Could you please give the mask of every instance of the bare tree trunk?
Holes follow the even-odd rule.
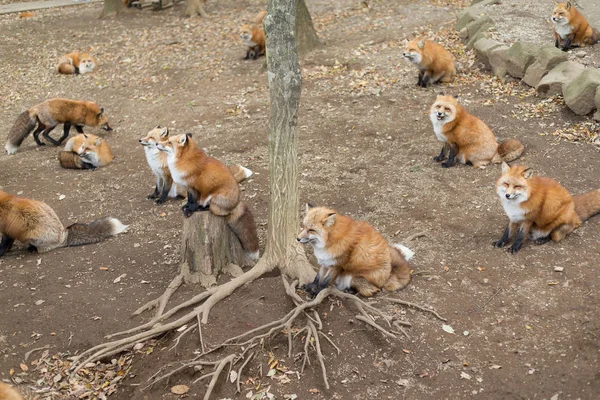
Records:
[[[125,10],[126,8],[122,0],[104,0],[104,7],[100,15],[100,19],[110,15],[116,15]]]
[[[270,200],[268,221],[267,244],[264,258],[280,267],[283,273],[294,279],[299,279],[301,284],[309,282],[313,279],[315,274],[296,238],[299,228],[299,177],[296,134],[297,116],[301,91],[301,77],[294,29],[296,22],[295,18],[298,0],[268,0],[268,13],[263,22],[267,39],[268,77],[270,96],[270,114],[268,138],[270,183]]]
[[[311,17],[304,0],[297,0],[297,5],[296,22],[295,27],[298,51],[299,56],[302,57],[317,47],[321,46],[321,43],[316,33]]]
[[[208,15],[205,11],[203,7],[204,0],[187,0],[187,4],[186,15],[190,17],[194,17],[198,15],[202,16],[203,17],[208,17]]]

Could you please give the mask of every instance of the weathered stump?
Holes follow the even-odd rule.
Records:
[[[255,264],[246,255],[237,237],[229,227],[223,217],[216,216],[208,211],[194,213],[190,218],[184,218],[182,234],[181,257],[181,273],[186,283],[200,283],[204,288],[216,284],[218,276],[223,272],[227,272],[235,276],[242,272],[240,267]]]

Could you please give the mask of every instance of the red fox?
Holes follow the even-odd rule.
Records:
[[[98,126],[107,131],[112,131],[103,109],[93,102],[70,100],[66,99],[54,98],[46,101],[32,107],[20,114],[8,135],[8,140],[4,147],[9,154],[15,154],[23,140],[33,131],[37,123],[37,128],[33,133],[34,139],[39,147],[45,144],[38,139],[40,133],[50,142],[59,147],[68,136],[71,126],[74,126],[78,133],[83,133],[83,125],[94,127]],[[60,123],[64,123],[64,129],[63,136],[57,141],[50,137],[49,134]]]
[[[146,198],[151,199],[157,199],[156,204],[161,204],[165,202],[167,197],[175,198],[182,197],[179,193],[185,193],[184,188],[180,188],[177,184],[174,184],[168,167],[167,154],[159,150],[156,145],[160,142],[166,141],[169,136],[169,130],[165,127],[158,126],[153,129],[143,138],[139,139],[140,144],[143,146],[148,164],[156,176],[157,180],[155,191]],[[240,183],[254,174],[251,170],[240,165],[233,165],[229,167],[237,182]]]
[[[61,166],[68,169],[95,169],[110,164],[114,158],[107,142],[94,134],[79,134],[68,140],[63,151],[59,152],[58,158]]]
[[[558,49],[562,43],[562,50],[567,51],[571,46],[581,47],[594,44],[600,42],[600,31],[591,27],[585,17],[572,5],[569,0],[565,3],[558,3],[553,11],[552,18],[555,29],[555,45]]]
[[[248,47],[246,54],[244,58],[246,60],[250,58],[256,59],[260,56],[265,54],[265,34],[262,26],[262,22],[267,12],[268,11],[261,11],[255,18],[254,23],[242,25],[241,30],[241,34],[240,36]]]
[[[525,148],[517,139],[508,139],[499,144],[490,128],[481,120],[467,112],[458,102],[456,97],[445,96],[442,92],[437,98],[430,111],[430,118],[437,139],[444,143],[440,154],[433,159],[439,163],[449,158],[440,165],[445,168],[451,167],[457,160],[462,164],[471,163],[474,167],[479,167],[494,163],[500,163],[504,161],[511,161],[519,157]]]
[[[171,176],[176,184],[186,187],[188,194],[187,204],[182,208],[185,217],[189,217],[196,211],[209,210],[215,215],[225,217],[229,226],[239,239],[243,248],[251,259],[257,260],[259,255],[259,244],[256,226],[253,215],[247,206],[240,201],[240,189],[230,169],[221,162],[208,156],[204,151],[197,146],[189,134],[172,136],[157,145],[158,150],[166,152],[168,165]]]
[[[510,250],[512,254],[518,252],[530,232],[534,240],[540,245],[550,240],[559,241],[578,227],[586,220],[600,212],[600,189],[577,196],[572,197],[568,191],[556,181],[550,178],[533,176],[533,170],[520,165],[510,167],[507,163],[502,163],[502,174],[496,184],[496,188],[504,209],[510,221],[501,239],[494,243],[496,247],[502,247],[509,243],[515,232],[519,232]]]
[[[82,74],[94,72],[97,66],[96,59],[85,53],[73,52],[60,57],[57,66],[57,72],[63,74]]]
[[[79,223],[72,224],[65,229],[53,209],[45,203],[31,199],[16,197],[0,190],[0,231],[2,235],[2,240],[0,244],[0,256],[4,255],[12,246],[16,239],[39,253],[45,252],[59,247],[74,246],[98,242],[125,231],[128,227],[115,218],[107,217],[87,224]]]
[[[0,400],[23,400],[23,397],[11,386],[4,383],[0,382]]]
[[[350,217],[338,214],[335,210],[324,207],[313,207],[307,203],[301,231],[297,239],[300,243],[308,243],[313,247],[314,253],[320,266],[320,270],[312,283],[306,286],[307,291],[313,296],[333,282],[338,289],[345,290],[352,288],[358,291],[362,296],[369,297],[381,290],[394,291],[405,287],[410,282],[410,269],[407,261],[415,255],[410,249],[398,244],[390,244],[367,222],[354,220]]]
[[[419,70],[418,81],[417,85],[426,88],[430,82],[434,83],[438,82],[447,83],[453,80],[456,73],[452,55],[443,47],[436,43],[423,39],[415,39],[407,44],[406,48],[403,55],[407,60],[415,64]]]

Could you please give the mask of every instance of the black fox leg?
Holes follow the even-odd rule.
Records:
[[[62,144],[62,143],[69,135],[72,124],[68,122],[64,123],[63,135],[58,141],[58,145]]]
[[[304,286],[305,290],[310,294],[308,295],[314,296],[318,293],[318,289],[320,277],[320,271],[316,276],[312,283],[308,284]]]
[[[425,88],[427,87],[431,77],[429,72],[424,72],[423,75],[421,83],[421,85],[424,89]]]
[[[418,86],[422,86],[423,76],[423,71],[419,70],[418,79],[417,87]]]
[[[444,168],[448,168],[451,167],[455,164],[456,160],[456,153],[457,153],[455,145],[450,145],[449,143],[448,147],[449,145],[448,159],[440,165]]]
[[[78,125],[74,125],[75,128],[78,133],[82,134],[84,133],[83,128],[82,126]]]
[[[515,241],[511,247],[510,252],[514,254],[518,252],[521,248],[523,244],[524,239],[526,238],[529,232],[531,225],[531,223],[525,222],[523,223],[522,223],[520,227]]]
[[[555,40],[555,47],[558,48],[559,48],[559,40],[557,37]]]
[[[166,181],[167,180],[161,179],[161,192],[160,196],[156,201],[157,204],[162,204],[166,201],[170,188]]]
[[[15,240],[5,235],[2,235],[2,239],[0,243],[0,257],[4,255],[6,252],[10,250]]]
[[[46,126],[40,123],[39,123],[37,128],[36,129],[33,133],[33,137],[35,141],[38,146],[42,146],[46,144],[42,142],[41,141],[39,138],[39,135],[42,131],[46,129]]]
[[[439,162],[444,161],[446,158],[446,154],[448,153],[448,149],[449,145],[446,143],[444,143],[444,144],[439,155],[433,158],[435,160],[433,161]]]
[[[570,36],[568,36],[566,40],[562,50],[565,51],[569,50],[571,46],[572,40]]]
[[[250,48],[248,48],[246,52],[246,54],[244,58],[244,60],[248,60],[250,57]]]
[[[182,208],[183,213],[186,218],[190,216],[196,211],[197,207],[197,199],[194,192],[192,190],[188,190],[188,193],[187,202]]]
[[[147,196],[147,199],[156,199],[158,198],[160,193],[158,185],[156,185],[155,188],[154,192]]]
[[[500,240],[496,241],[493,246],[500,248],[506,245],[510,240],[513,234],[516,227],[516,224],[510,222],[508,226],[506,228],[503,235]]]
[[[48,141],[56,146],[60,146],[61,142],[59,141],[54,140],[53,138],[49,136],[49,134],[55,127],[55,126],[45,129],[42,133],[43,137]]]

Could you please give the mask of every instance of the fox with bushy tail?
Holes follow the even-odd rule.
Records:
[[[81,223],[76,223],[65,228],[52,208],[43,202],[14,196],[0,190],[0,230],[2,237],[0,244],[0,257],[10,250],[15,240],[23,243],[40,254],[60,247],[75,246],[100,242],[111,236],[124,232],[128,227],[115,218],[106,217],[87,224]]]
[[[46,101],[32,107],[20,114],[9,132],[5,148],[8,154],[14,154],[27,136],[33,131],[33,136],[38,146],[45,145],[39,138],[40,132],[47,141],[59,147],[68,136],[72,125],[79,133],[83,133],[83,126],[100,127],[107,131],[112,131],[103,108],[93,102],[55,98]],[[57,141],[48,135],[60,123],[64,124],[63,136]]]

